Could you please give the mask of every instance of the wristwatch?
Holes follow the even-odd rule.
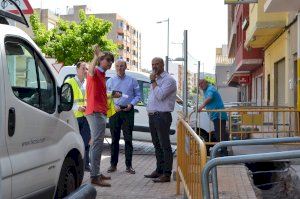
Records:
[[[151,80],[150,83],[151,84],[157,81],[155,80]]]

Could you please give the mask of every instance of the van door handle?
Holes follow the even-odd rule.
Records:
[[[8,134],[11,138],[14,134],[15,132],[15,121],[16,123],[15,109],[11,107],[9,110],[8,123]]]
[[[134,110],[135,113],[139,113],[139,110],[135,109]]]

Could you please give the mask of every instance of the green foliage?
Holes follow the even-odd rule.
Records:
[[[205,80],[206,80],[211,84],[215,85],[216,81],[214,77],[206,76],[205,75]]]
[[[197,92],[197,87],[193,87],[191,92],[192,94],[196,94]]]
[[[78,24],[74,22],[70,22],[60,19],[59,20],[57,26],[53,29],[47,31],[44,24],[40,23],[39,17],[35,14],[30,16],[30,22],[32,26],[33,32],[35,36],[34,40],[41,49],[43,53],[51,57],[56,58],[58,62],[62,62],[65,65],[71,65],[79,61],[90,61],[93,57],[93,45],[98,44],[102,51],[111,51],[116,55],[118,47],[113,41],[108,39],[107,36],[108,32],[111,30],[112,24],[111,22],[107,21],[97,18],[93,15],[87,17],[83,10],[80,10],[79,17],[80,21]]]

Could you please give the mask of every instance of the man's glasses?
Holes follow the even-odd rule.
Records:
[[[109,58],[105,58],[106,61],[112,63],[113,63],[113,60]]]

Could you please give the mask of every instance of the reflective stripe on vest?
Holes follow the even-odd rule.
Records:
[[[74,98],[74,103],[78,104],[76,105],[79,106],[84,106],[85,104],[85,100],[81,90],[79,87],[79,86],[76,80],[74,79],[76,78],[71,78],[66,80],[66,83],[69,83],[71,86],[73,90]],[[84,113],[76,110],[77,111],[74,111],[75,116],[76,118],[83,117],[84,115]]]

